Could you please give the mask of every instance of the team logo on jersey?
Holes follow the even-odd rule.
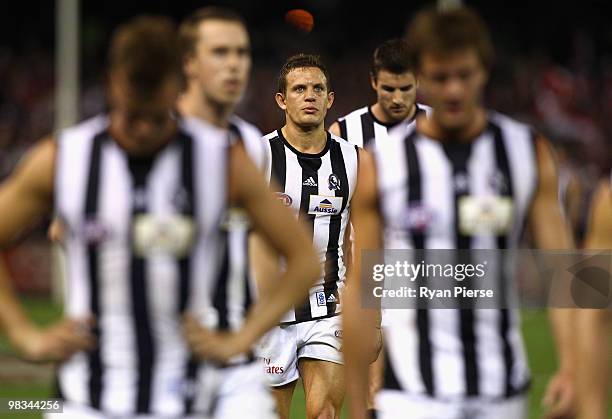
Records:
[[[454,178],[454,186],[455,192],[460,194],[465,193],[468,191],[469,185],[469,179],[466,173],[458,173]]]
[[[418,203],[413,203],[408,206],[406,210],[405,221],[404,227],[409,230],[412,230],[422,232],[427,230],[432,223],[433,218],[433,212],[422,204]]]
[[[343,334],[341,329],[337,329],[339,330],[335,330],[334,333],[335,337],[339,338],[340,339],[342,338]]]
[[[191,207],[189,195],[184,187],[180,187],[173,195],[171,200],[174,207],[178,212],[187,212]]]
[[[94,218],[90,218],[85,221],[82,230],[82,236],[84,240],[87,244],[99,244],[107,240],[110,236],[110,229],[106,226],[99,220]]]
[[[304,180],[303,182],[303,186],[309,186],[314,187],[318,186],[318,185],[315,179],[311,176]]]
[[[497,170],[490,176],[489,181],[489,185],[493,191],[502,194],[507,194],[509,191],[508,180],[504,174],[501,171]]]
[[[328,186],[329,190],[338,191],[340,190],[340,181],[338,177],[334,174],[333,173],[329,176],[328,181]]]
[[[323,291],[320,291],[315,293],[316,298],[317,306],[321,307],[322,306],[327,306],[325,294]]]
[[[334,215],[340,213],[342,207],[343,197],[335,197],[316,195],[311,195],[310,198],[309,209],[308,214],[317,215],[317,214],[328,215]]]
[[[287,194],[280,192],[276,192],[275,194],[277,199],[285,206],[290,207],[293,201],[291,197]]]

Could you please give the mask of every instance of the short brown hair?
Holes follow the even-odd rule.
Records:
[[[462,6],[449,9],[439,10],[435,8],[428,8],[418,13],[409,24],[406,34],[411,59],[418,67],[421,63],[422,55],[426,52],[437,54],[445,54],[467,48],[474,48],[484,66],[490,69],[494,58],[494,51],[489,31],[484,21],[475,11],[468,7]]]
[[[182,75],[181,63],[175,27],[171,20],[165,17],[144,15],[135,18],[123,24],[114,32],[109,53],[109,68],[111,72],[120,71],[126,76],[127,80],[135,95],[142,99],[151,98],[159,89],[165,81],[174,76],[180,79]]]
[[[385,70],[395,74],[400,74],[409,71],[414,71],[414,66],[410,58],[407,42],[403,39],[391,39],[384,42],[374,50],[372,61],[372,68],[371,73],[374,78],[376,78],[380,70]]]
[[[331,87],[329,75],[325,66],[322,62],[319,55],[307,54],[299,53],[301,54],[294,55],[289,58],[282,67],[279,74],[277,84],[277,92],[279,93],[286,94],[287,84],[287,76],[290,71],[300,68],[319,68],[325,77],[327,91],[331,91]]]
[[[207,20],[218,20],[239,23],[246,29],[247,25],[243,17],[232,9],[216,6],[208,6],[196,10],[187,16],[181,23],[179,27],[179,42],[181,55],[184,57],[194,53],[196,45],[198,41],[198,28],[201,23]]]

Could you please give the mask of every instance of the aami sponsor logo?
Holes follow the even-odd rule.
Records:
[[[331,202],[327,199],[323,199],[319,204],[319,205],[315,206],[314,211],[315,212],[329,214],[336,214],[338,211],[338,209],[334,208]]]
[[[271,360],[272,359],[263,357],[262,359],[264,364],[264,372],[267,374],[283,374],[284,372],[284,367],[280,366],[276,366],[272,364],[271,365]]]

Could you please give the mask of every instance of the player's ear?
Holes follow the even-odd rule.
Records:
[[[183,58],[183,70],[185,75],[187,79],[189,79],[197,77],[197,62],[195,54],[186,54]]]
[[[369,76],[370,80],[371,86],[375,91],[377,87],[376,86],[377,82],[376,81],[376,77],[374,73],[370,72]]]
[[[286,105],[285,97],[282,93],[278,92],[275,95],[275,99],[277,103],[277,104],[282,110],[286,110],[287,106]]]
[[[329,91],[327,95],[328,95],[328,100],[327,109],[330,109],[334,101],[335,97],[335,93],[333,91]]]

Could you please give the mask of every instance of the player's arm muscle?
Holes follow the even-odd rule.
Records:
[[[274,251],[286,258],[286,269],[275,287],[258,301],[249,314],[245,327],[247,337],[253,341],[278,322],[283,314],[293,305],[298,304],[320,273],[320,266],[311,243],[303,229],[287,208],[283,207],[268,189],[264,180],[242,150],[234,146],[231,151],[230,166],[230,198],[235,204],[244,208],[249,215],[255,228]]]

